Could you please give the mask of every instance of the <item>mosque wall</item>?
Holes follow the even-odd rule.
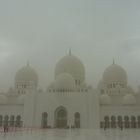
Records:
[[[20,115],[23,119],[24,127],[50,128],[67,128],[71,127],[82,128],[99,128],[100,122],[103,121],[106,116],[110,117],[115,116],[116,118],[119,116],[123,117],[128,116],[134,120],[132,116],[139,117],[139,123],[140,121],[140,98],[139,93],[136,94],[132,88],[126,84],[128,83],[127,72],[119,65],[115,64],[115,62],[111,65],[104,71],[102,79],[97,89],[93,89],[92,87],[87,85],[85,81],[85,70],[84,66],[80,60],[69,52],[69,54],[62,58],[57,64],[55,70],[55,78],[51,85],[48,87],[46,92],[37,90],[38,88],[38,76],[35,70],[28,64],[17,72],[15,77],[15,89],[12,89],[12,94],[2,95],[0,97],[0,115]]]
[[[52,127],[55,127],[55,113],[58,107],[64,107],[66,110],[68,115],[67,118],[67,124],[70,128],[71,127],[74,125],[74,115],[76,112],[80,113],[81,124],[81,128],[88,128],[88,112],[89,114],[88,110],[89,110],[87,105],[88,99],[87,93],[83,93],[71,92],[59,93],[60,92],[56,93],[40,93],[39,97],[38,95],[36,114],[36,126],[41,126],[41,120],[42,114],[43,112],[47,112],[48,116],[48,125]]]
[[[17,116],[18,115],[22,116],[23,119],[23,105],[19,105],[15,104],[14,105],[10,104],[6,105],[8,104],[3,104],[5,105],[0,105],[0,115],[5,116],[6,115],[11,116],[12,115]]]
[[[127,116],[131,117],[132,116],[137,116],[135,117],[140,116],[140,110],[139,112],[140,108],[140,107],[136,105],[137,106],[129,105],[127,106],[101,106],[100,109],[100,120],[104,120],[105,115],[106,116],[111,116],[109,117],[113,116],[117,116],[115,117],[119,116],[123,116],[121,117]]]

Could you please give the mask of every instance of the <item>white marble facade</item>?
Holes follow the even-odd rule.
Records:
[[[38,75],[36,71],[28,64],[19,70],[17,72],[15,78],[15,87],[9,89],[8,93],[0,93],[0,127],[6,124],[10,127],[26,127],[49,128],[100,128],[140,128],[140,94],[135,92],[132,87],[128,86],[127,76],[127,72],[119,65],[114,62],[110,66],[106,68],[104,72],[101,80],[98,85],[97,89],[94,89],[86,83],[85,78],[85,68],[83,64],[78,57],[75,56],[70,52],[60,60],[56,65],[55,71],[55,75],[52,83],[48,87],[46,91],[38,89]]]

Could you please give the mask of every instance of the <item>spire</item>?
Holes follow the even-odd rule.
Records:
[[[71,55],[71,47],[69,50],[69,55]]]

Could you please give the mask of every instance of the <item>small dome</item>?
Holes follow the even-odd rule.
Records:
[[[130,93],[134,93],[134,91],[132,87],[131,86],[127,86],[127,92]]]
[[[64,74],[60,74],[57,78],[55,82],[55,88],[57,89],[59,89],[64,90],[62,89],[66,90],[69,90],[74,89],[75,85],[75,82],[73,78],[70,74],[66,73],[62,73]]]
[[[126,84],[127,84],[127,74],[125,70],[119,65],[113,63],[113,64],[108,67],[104,72],[103,77],[104,82],[108,83],[115,82],[120,82]]]
[[[101,94],[100,97],[100,104],[107,105],[111,104],[111,99],[109,95],[105,94]]]
[[[68,55],[64,57],[56,64],[55,73],[55,78],[59,75],[63,73],[69,73],[74,79],[75,80],[80,80],[81,84],[85,79],[85,69],[83,63],[75,56],[71,54],[71,53],[70,51],[69,55]]]
[[[26,95],[20,95],[18,98],[18,103],[20,104],[24,104],[25,96]]]
[[[8,91],[8,93],[14,93],[15,91],[16,90],[12,87],[10,87]]]
[[[124,96],[123,100],[123,104],[126,105],[132,105],[136,104],[136,97],[135,99],[134,95],[130,94],[128,94]]]
[[[35,70],[31,67],[29,66],[31,65],[27,64],[28,65],[22,68],[16,73],[15,80],[16,84],[18,82],[34,82],[36,87],[38,84],[38,76]]]
[[[6,104],[7,102],[7,97],[4,95],[0,95],[0,104]]]

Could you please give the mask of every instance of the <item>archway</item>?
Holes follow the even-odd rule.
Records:
[[[4,115],[4,121],[3,126],[4,126],[8,127],[9,117],[7,114],[5,117]]]
[[[44,129],[48,127],[48,116],[47,112],[43,112],[45,113],[42,113],[42,125],[41,123],[42,127],[43,129],[44,127]]]
[[[137,127],[136,124],[136,117],[135,116],[131,116],[131,128],[136,128]]]
[[[129,116],[124,116],[124,128],[128,129],[129,127],[130,129],[130,121]]]
[[[118,116],[117,118],[117,122],[116,122],[118,127],[122,130],[124,126],[123,117],[122,116]]]
[[[15,127],[20,127],[18,128],[22,127],[22,125],[21,116],[19,114],[17,117],[16,115]]]
[[[15,117],[16,116],[12,115],[10,117],[10,127],[14,127],[14,123]]]
[[[67,112],[65,108],[61,106],[62,107],[58,107],[55,112],[55,127],[58,128],[67,128]]]
[[[115,116],[111,116],[111,128],[116,128],[117,127],[116,124],[116,117]]]
[[[3,116],[1,114],[0,116],[0,127],[2,127],[3,120]]]
[[[110,128],[110,120],[109,116],[105,116],[104,119],[104,129]]]
[[[80,114],[81,113],[77,112],[74,114],[75,122],[75,128],[80,128]]]

